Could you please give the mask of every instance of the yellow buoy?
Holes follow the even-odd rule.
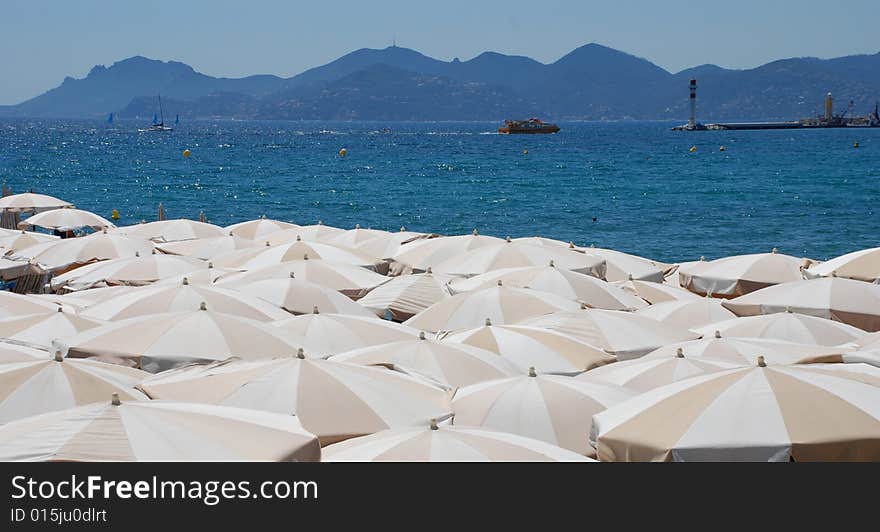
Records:
[[[341,157],[345,157],[347,153],[347,149],[345,148],[343,148],[339,150],[339,156]]]
[[[696,146],[692,146],[689,150],[690,153],[693,153],[697,151],[697,147]]]
[[[118,211],[117,209],[113,209],[112,211],[111,218],[114,220],[118,220],[120,216]]]
[[[522,151],[524,152],[523,153],[524,155],[528,155],[529,151],[530,150],[526,149]]]
[[[182,153],[184,157],[190,157],[191,153],[189,149],[185,149]]]
[[[719,151],[723,152],[727,150],[726,149],[724,145],[720,146]]]
[[[853,147],[855,148],[859,148],[859,142],[854,142]]]

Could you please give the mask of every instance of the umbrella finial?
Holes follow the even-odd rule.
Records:
[[[299,359],[305,359],[304,351],[301,347],[297,349],[296,357]]]
[[[711,290],[707,290],[705,298],[711,298],[712,296],[712,294]]]
[[[699,259],[700,262],[704,262],[705,260],[705,256],[701,255]]]
[[[774,254],[776,254],[778,251],[777,247],[774,246],[772,249],[771,253]]]
[[[111,404],[115,406],[119,406],[121,403],[118,393],[113,393],[112,396],[111,400]]]
[[[307,253],[304,253],[303,258],[303,260],[309,260],[309,257]]]
[[[487,317],[485,320],[485,326],[492,326],[492,324],[491,319]]]
[[[182,281],[182,285],[186,286],[189,285],[189,282],[187,277],[183,277]]]
[[[103,234],[107,234],[107,227],[103,227],[102,230]]]
[[[291,279],[295,278],[295,272],[291,271],[289,274],[289,276]]]
[[[60,305],[57,309],[58,314],[59,313],[63,312],[63,309]]]
[[[529,367],[529,377],[536,377],[537,375],[536,371],[534,366],[530,366],[532,367]]]
[[[361,228],[359,223],[356,223],[355,225],[355,229],[359,229]]]
[[[758,367],[766,367],[766,364],[764,356],[758,356],[757,361]]]
[[[401,226],[400,228],[400,232],[404,232],[406,231],[406,227],[405,226]]]
[[[430,421],[430,430],[438,430],[437,420],[435,418],[431,418]]]
[[[54,360],[58,362],[62,362],[63,360],[63,356],[61,351],[60,350],[56,350],[54,354]]]
[[[206,311],[207,309],[206,302],[202,301],[199,308],[202,311]]]
[[[302,240],[300,235],[297,235],[296,237],[296,241],[299,242]]]
[[[315,314],[319,314],[319,309],[317,305],[314,305],[313,308],[312,313]]]
[[[683,349],[680,347],[678,347],[676,351],[676,357],[679,358],[684,358],[684,356]]]
[[[473,236],[478,236],[478,231],[475,227],[473,231]]]
[[[208,262],[208,266],[207,264],[208,269],[213,269],[214,267],[213,263],[212,262]]]
[[[424,331],[420,331],[419,335],[419,339],[422,340],[426,340],[426,336]]]
[[[497,282],[497,286],[501,287],[502,286],[503,286],[502,280],[500,278]]]
[[[555,267],[555,263],[553,259],[552,258],[549,262],[549,267]]]
[[[792,313],[792,310],[790,306],[786,306],[785,311],[787,313]]]
[[[432,268],[429,266],[428,266],[425,273],[430,274],[434,273],[432,272]]]
[[[261,219],[265,219],[267,218],[265,213],[261,215]]]
[[[156,255],[157,253],[156,247],[155,249],[154,247],[151,251],[152,256],[153,255]]]
[[[135,251],[135,257],[140,257],[140,255],[139,251]]]
[[[630,273],[628,273],[627,276],[627,280],[629,281],[633,281],[633,275]]]
[[[721,334],[719,330],[715,330],[714,335],[714,336],[716,339],[720,339],[721,338]]]
[[[569,247],[570,249],[574,249],[575,247],[574,243],[572,242],[574,241],[570,241],[569,243]]]
[[[267,241],[269,240],[265,241],[265,245],[266,247],[270,247],[271,245],[269,241]]]
[[[505,242],[509,242],[508,243],[512,241],[510,236],[508,235],[505,240],[507,241]]]
[[[317,223],[317,225],[323,225],[323,221],[322,220],[318,220]]]

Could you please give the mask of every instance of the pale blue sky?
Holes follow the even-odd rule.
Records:
[[[0,104],[16,103],[58,85],[64,76],[83,77],[95,63],[107,65],[133,55],[182,61],[207,74],[233,77],[266,72],[287,77],[361,47],[381,48],[390,44],[395,35],[399,44],[441,59],[468,59],[486,50],[529,56],[550,63],[581,44],[596,42],[642,56],[673,72],[706,62],[733,68],[750,68],[774,59],[795,56],[831,57],[880,51],[880,4],[875,0],[849,0],[843,5],[827,0],[617,0],[613,1],[507,0],[335,0],[331,1],[261,0],[0,0]]]

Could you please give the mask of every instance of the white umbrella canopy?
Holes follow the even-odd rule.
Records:
[[[691,300],[699,299],[699,296],[685,289],[656,282],[633,280],[627,280],[625,281],[616,281],[611,284],[633,294],[651,304],[656,304],[670,301]]]
[[[95,288],[62,294],[46,294],[45,297],[60,306],[73,308],[77,313],[91,306],[120,295],[124,293],[130,293],[140,288],[138,287],[122,285]]]
[[[296,417],[236,408],[165,401],[125,401],[115,396],[111,399],[61,411],[30,417],[0,426],[0,461],[152,461],[183,462],[202,461],[319,461],[320,448],[316,438],[303,429]]]
[[[273,324],[277,328],[282,329],[286,335],[301,339],[301,345],[308,356],[326,357],[364,347],[415,339],[418,331],[396,323],[378,319],[372,316],[368,317],[347,314],[313,313],[293,317]]]
[[[527,318],[551,313],[561,310],[580,310],[580,304],[549,293],[528,289],[495,286],[494,287],[456,295],[438,302],[403,323],[418,330],[433,332],[463,329],[479,327],[488,319],[497,324],[515,323]]]
[[[261,218],[242,222],[230,225],[223,229],[230,235],[251,240],[262,240],[269,235],[283,230],[300,228],[296,224],[267,218],[264,216]]]
[[[59,306],[56,312],[42,313],[16,317],[0,319],[0,337],[6,340],[49,349],[54,340],[64,340],[84,331],[100,326],[104,323],[98,320],[86,318],[74,313],[66,312]]]
[[[265,323],[209,310],[204,306],[204,310],[189,311],[150,315],[117,321],[83,332],[63,342],[56,342],[53,348],[59,349],[67,356],[79,358],[99,358],[137,365],[151,373],[189,363],[222,360],[235,356],[250,360],[291,355],[297,351],[300,341]]]
[[[122,400],[147,400],[147,396],[133,387],[151,375],[137,369],[90,360],[65,359],[58,353],[52,357],[46,352],[44,358],[0,364],[0,424],[27,417],[79,406],[102,400],[116,392]]]
[[[346,248],[353,249],[366,242],[375,238],[387,238],[391,237],[392,233],[388,231],[368,228],[361,228],[359,224],[354,229],[346,230],[325,240],[326,243],[339,246]],[[407,236],[405,231],[403,236]],[[417,233],[412,236],[418,236]]]
[[[149,315],[187,311],[198,308],[203,301],[213,311],[264,322],[280,320],[288,318],[289,314],[270,303],[248,294],[237,291],[209,285],[192,285],[186,279],[178,285],[149,286],[126,292],[107,300],[90,306],[80,312],[81,316],[104,321],[113,321]]]
[[[44,234],[21,230],[23,231],[13,232],[0,236],[0,248],[6,253],[13,252],[17,252],[30,247],[49,242],[53,242],[61,240],[57,236]]]
[[[451,416],[448,393],[440,388],[428,385],[412,377],[384,369],[313,359],[288,357],[256,362],[231,361],[205,366],[193,366],[153,377],[140,384],[139,388],[153,399],[172,399],[235,406],[285,414],[295,414],[306,429],[318,436],[323,445],[388,429],[426,424],[430,418],[443,419]]]
[[[806,278],[827,277],[838,277],[876,283],[880,280],[880,247],[860,250],[836,257],[818,265],[814,265],[804,271]]]
[[[579,381],[610,384],[620,386],[638,393],[642,393],[676,382],[698,376],[742,367],[742,364],[710,358],[693,358],[685,356],[662,357],[654,357],[650,358],[642,357],[637,359],[627,360],[599,367],[573,377]]]
[[[218,281],[225,276],[240,273],[240,270],[227,268],[215,268],[211,262],[208,262],[208,268],[171,276],[156,281],[151,286],[180,285],[185,278],[190,285],[211,285]],[[233,288],[230,286],[225,286],[222,288]]]
[[[315,312],[345,314],[374,318],[374,314],[356,302],[338,292],[320,285],[292,277],[285,279],[269,279],[242,284],[236,284],[232,288],[237,291],[262,300],[279,309],[283,309],[292,314],[302,314]]]
[[[865,333],[861,330],[846,324],[812,316],[790,312],[731,319],[707,325],[694,330],[705,337],[719,336],[723,338],[729,337],[773,339],[799,343],[826,346],[836,346],[855,341]]]
[[[408,266],[416,270],[424,271],[429,268],[433,268],[439,264],[445,261],[481,247],[503,243],[504,240],[496,237],[479,235],[475,229],[473,234],[467,235],[449,236],[418,240],[401,246],[397,254],[393,257],[395,261]]]
[[[669,344],[647,354],[641,359],[667,359],[671,358],[706,359],[717,360],[747,366],[756,365],[759,356],[763,356],[766,362],[772,364],[792,364],[808,362],[840,362],[840,355],[852,349],[833,346],[822,346],[814,344],[804,344],[781,340],[755,338],[717,337],[712,336],[701,339]]]
[[[146,256],[153,251],[154,245],[146,240],[109,233],[102,232],[78,238],[61,239],[32,246],[16,253],[13,257],[30,260],[52,270],[61,271],[97,261],[134,257],[138,254]]]
[[[512,240],[516,242],[534,245],[556,247],[560,248],[577,249],[573,242],[567,242],[555,239],[537,236],[533,237],[519,237]]]
[[[339,235],[345,232],[343,229],[338,228],[321,224],[300,226],[271,233],[260,239],[261,243],[269,242],[272,246],[300,241],[315,242],[326,242]]]
[[[33,193],[22,193],[7,196],[0,198],[0,211],[17,212],[41,212],[54,209],[67,208],[72,208],[73,204],[51,196]]]
[[[156,244],[156,248],[167,254],[185,256],[205,260],[210,260],[219,255],[237,250],[253,248],[264,246],[261,243],[238,236],[219,236],[221,237],[201,238]]]
[[[399,252],[402,246],[408,243],[427,238],[431,238],[431,235],[415,232],[402,230],[398,232],[390,232],[386,234],[381,234],[356,244],[351,248],[370,256],[391,260]],[[345,242],[343,239],[338,240],[341,236],[331,240],[332,243]]]
[[[429,268],[427,272],[397,276],[371,290],[363,298],[358,299],[358,303],[381,317],[385,317],[389,313],[394,321],[404,321],[434,304],[452,296],[447,285],[456,277],[443,274],[436,274]]]
[[[65,231],[88,227],[97,230],[108,229],[117,227],[112,222],[98,215],[91,212],[73,208],[67,208],[63,209],[55,209],[31,216],[24,220],[19,222],[18,226],[21,230],[30,227],[40,227],[48,229]]]
[[[842,322],[870,332],[880,330],[880,285],[842,278],[823,278],[792,282],[768,287],[725,302],[724,306],[739,316],[749,316],[782,312],[787,310]]]
[[[202,238],[209,238],[229,235],[227,231],[220,227],[212,224],[186,219],[176,219],[174,220],[163,220],[126,226],[121,226],[114,230],[114,233],[158,242],[169,242]]]
[[[514,241],[509,239],[500,243],[481,247],[450,258],[434,266],[433,270],[439,273],[468,276],[483,274],[495,270],[510,268],[547,266],[552,263],[558,268],[579,272],[603,279],[605,275],[605,262],[603,258],[569,249],[550,246],[540,246]]]
[[[620,360],[636,358],[668,343],[696,339],[699,335],[691,331],[662,324],[649,318],[626,312],[591,309],[574,312],[559,312],[524,320],[519,324],[544,328],[566,334],[615,356]]]
[[[0,319],[30,315],[35,314],[47,314],[58,311],[59,305],[47,299],[4,291],[0,291]]]
[[[48,351],[34,347],[13,343],[0,339],[0,365],[15,362],[27,362],[35,360],[43,360],[50,356]]]
[[[629,254],[614,250],[594,247],[585,247],[583,248],[575,248],[588,254],[599,257],[605,260],[606,264],[604,279],[610,282],[632,280],[630,279],[663,283],[665,272],[670,269],[670,265],[634,255]]]
[[[512,364],[495,353],[468,345],[443,342],[427,339],[423,332],[418,338],[357,349],[333,356],[329,360],[364,365],[380,365],[403,372],[425,377],[448,388],[456,388],[489,380],[512,376],[518,374],[518,369]]]
[[[259,246],[255,248],[237,250],[215,256],[212,261],[215,266],[251,270],[296,261],[319,259],[356,266],[373,267],[380,261],[373,257],[368,256],[356,251],[329,244],[318,242],[295,241],[291,243]]]
[[[549,375],[538,375],[533,368],[528,375],[483,382],[459,389],[455,393],[452,403],[454,425],[471,426],[492,429],[540,440],[585,455],[594,454],[589,438],[592,416],[614,405],[634,397],[637,393],[615,385],[579,381],[569,376]]]
[[[377,286],[389,281],[389,278],[367,269],[356,266],[315,259],[286,262],[235,274],[223,275],[216,284],[233,287],[247,283],[269,279],[287,279],[293,275],[295,279],[314,283],[342,293],[353,299],[358,299]]]
[[[597,443],[599,459],[607,461],[785,461],[880,460],[880,376],[860,369],[861,364],[764,365],[762,360],[759,366],[727,370],[691,378],[654,389],[608,409],[594,416],[591,440]]]
[[[208,265],[203,261],[186,257],[152,253],[144,256],[138,255],[134,257],[108,260],[81,267],[67,272],[52,279],[51,284],[52,288],[56,290],[64,289],[74,291],[103,286],[122,285],[142,286],[150,284],[167,277],[185,274],[203,269],[207,269]]]
[[[770,286],[788,282],[803,280],[802,270],[813,262],[807,259],[777,253],[775,247],[772,253],[768,253],[741,255],[722,258],[706,262],[699,262],[687,267],[680,267],[678,271],[681,286],[700,295],[710,295],[716,297],[732,298]]]
[[[573,452],[536,440],[504,432],[493,431],[475,427],[441,426],[434,423],[426,427],[392,429],[334,444],[323,449],[322,461],[329,462],[584,462],[593,460]]]
[[[720,300],[711,298],[700,298],[692,300],[669,301],[657,304],[638,310],[636,314],[653,319],[661,323],[670,325],[677,328],[686,329],[695,329],[713,323],[730,319],[736,318],[735,314],[723,307]]]
[[[577,301],[593,308],[630,311],[648,306],[644,300],[618,287],[590,275],[556,267],[553,261],[547,266],[508,268],[492,271],[466,279],[461,278],[452,280],[448,285],[453,293],[468,292],[493,286],[500,280],[504,286],[535,289],[555,294],[564,298]]]
[[[866,350],[880,350],[880,332],[875,332],[873,333],[866,334],[860,337],[854,342],[855,346],[859,349]]]
[[[515,325],[494,325],[488,321],[483,327],[463,331],[442,337],[444,341],[459,343],[487,350],[496,354],[513,364],[522,373],[527,372],[532,366],[545,373],[574,374],[616,361],[615,357],[597,348],[564,334],[540,328]]]

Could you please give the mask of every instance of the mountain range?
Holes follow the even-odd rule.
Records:
[[[698,79],[698,117],[701,121],[744,119],[794,119],[821,114],[825,93],[833,92],[840,112],[852,101],[853,114],[867,114],[880,96],[880,54],[847,56],[833,59],[795,58],[779,60],[752,69],[736,70],[706,64],[673,74],[647,60],[594,43],[577,48],[553,63],[545,64],[526,57],[486,52],[466,61],[441,61],[407,48],[361,49],[287,79],[267,74],[237,78],[215,78],[198,72],[187,64],[135,56],[109,66],[95,66],[84,79],[65,78],[59,86],[20,104],[0,107],[0,116],[79,118],[104,117],[112,111],[121,117],[147,119],[157,112],[156,94],[162,94],[166,115],[192,118],[356,120],[491,120],[535,116],[553,120],[686,119],[688,106],[687,87],[690,77]]]

